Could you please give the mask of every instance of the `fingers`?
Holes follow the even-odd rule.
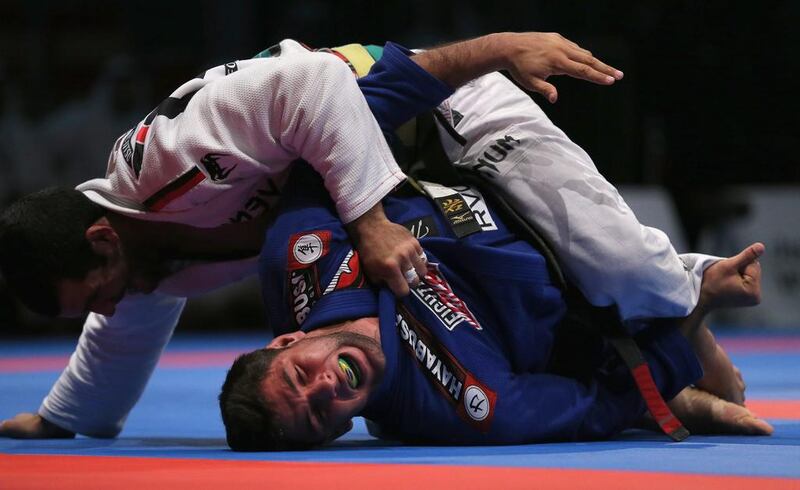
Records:
[[[604,82],[595,82],[597,83],[609,84],[621,79],[625,76],[623,72],[604,63],[598,59],[592,56],[590,52],[583,50],[585,52],[577,52],[567,53],[570,60],[580,65],[586,66],[595,72],[604,76]]]
[[[774,430],[773,426],[763,419],[759,418],[751,414],[738,419],[734,427],[736,429],[741,433],[747,435],[771,435]]]
[[[419,278],[424,278],[427,273],[427,264],[428,262],[427,257],[423,250],[418,253],[415,260],[414,267]]]
[[[0,436],[4,437],[19,438],[31,438],[42,437],[39,435],[41,424],[40,419],[38,415],[30,413],[20,413],[11,419],[5,420],[0,423]]]
[[[409,285],[404,275],[398,267],[394,273],[388,276],[385,281],[387,286],[392,291],[395,296],[400,297],[407,296],[410,292]]]
[[[578,62],[568,59],[563,64],[563,73],[576,78],[581,79],[602,85],[609,85],[614,83],[616,79],[611,75],[600,70],[590,63]],[[598,61],[601,66],[603,64]]]
[[[550,103],[554,103],[557,101],[558,95],[557,89],[551,84],[539,78],[535,78],[529,81],[529,88],[539,93],[545,97]]]

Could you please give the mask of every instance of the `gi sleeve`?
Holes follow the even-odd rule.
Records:
[[[185,110],[189,119],[203,122],[207,132],[223,148],[236,148],[275,174],[283,171],[296,159],[306,160],[321,176],[343,222],[349,223],[371,208],[405,178],[397,165],[347,65],[331,54],[307,52],[289,52],[241,70],[205,87],[196,94]],[[204,144],[187,135],[183,143],[189,147]]]
[[[185,299],[156,294],[129,296],[118,304],[115,314],[109,317],[92,313],[87,317],[78,345],[67,366],[39,408],[39,414],[47,420],[69,431],[96,437],[114,437],[120,432],[129,412],[140,397],[162,353],[172,334],[185,303]]]
[[[452,89],[416,64],[409,56],[413,53],[400,45],[390,42],[385,45],[382,58],[374,64],[368,75],[359,79],[358,84],[366,100],[382,131],[386,134],[391,133],[404,123],[421,113],[433,109],[453,93]]]
[[[598,372],[587,385],[574,379],[548,374],[514,374],[498,397],[498,413],[492,431],[499,442],[516,443],[556,440],[587,440],[609,437],[633,426],[646,409],[644,402],[627,368],[620,363],[612,371]],[[702,375],[702,370],[688,342],[674,329],[665,328],[653,333],[643,350],[658,390],[667,401]]]

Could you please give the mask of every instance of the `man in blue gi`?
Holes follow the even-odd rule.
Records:
[[[646,409],[628,371],[604,340],[595,338],[578,354],[560,344],[559,334],[568,313],[561,291],[553,284],[541,253],[510,231],[476,188],[452,192],[451,197],[431,200],[420,195],[384,199],[385,212],[393,221],[426,230],[420,242],[428,258],[428,272],[408,297],[400,298],[366,284],[357,255],[318,179],[305,167],[294,170],[278,217],[268,230],[261,258],[261,273],[269,323],[277,335],[267,348],[239,357],[230,371],[219,400],[230,446],[240,450],[303,448],[331,441],[351,428],[351,417],[361,414],[373,423],[378,435],[408,442],[460,444],[505,444],[605,438],[639,422]],[[772,428],[743,407],[698,390],[683,390],[704,376],[692,345],[705,313],[714,307],[752,304],[757,298],[760,272],[757,260],[764,246],[756,243],[735,257],[718,262],[708,269],[699,303],[693,314],[675,324],[652,326],[642,322],[634,332],[661,394],[671,402],[677,415],[695,421],[692,430],[768,434]],[[493,228],[457,237],[464,196],[470,196],[485,209]]]

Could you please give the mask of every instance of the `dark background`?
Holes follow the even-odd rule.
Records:
[[[355,42],[380,44],[389,39],[416,48],[497,31],[557,31],[626,73],[623,81],[609,88],[568,79],[550,79],[559,89],[559,101],[553,106],[537,98],[551,118],[591,155],[598,167],[612,182],[665,185],[677,202],[690,242],[700,228],[734,209],[718,197],[729,185],[759,183],[796,184],[799,180],[797,74],[800,70],[800,1],[733,2],[487,1],[478,2],[409,0],[309,2],[228,1],[162,2],[29,0],[0,2],[0,158],[4,171],[0,185],[1,203],[49,184],[73,185],[89,177],[103,175],[109,146],[178,85],[206,67],[251,55],[289,36],[317,48]],[[74,322],[48,322],[25,313],[0,288],[0,335],[78,330]],[[189,314],[185,320],[197,328],[218,326],[221,317]],[[259,325],[260,316],[247,307],[231,323]]]

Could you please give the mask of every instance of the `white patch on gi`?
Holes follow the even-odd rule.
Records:
[[[315,234],[310,234],[300,237],[295,243],[293,249],[294,258],[301,264],[311,264],[322,256],[323,248],[323,243],[320,237]]]
[[[490,410],[490,406],[488,398],[482,389],[475,385],[469,385],[466,390],[463,401],[466,412],[471,419],[478,421],[482,421],[488,417]]]

